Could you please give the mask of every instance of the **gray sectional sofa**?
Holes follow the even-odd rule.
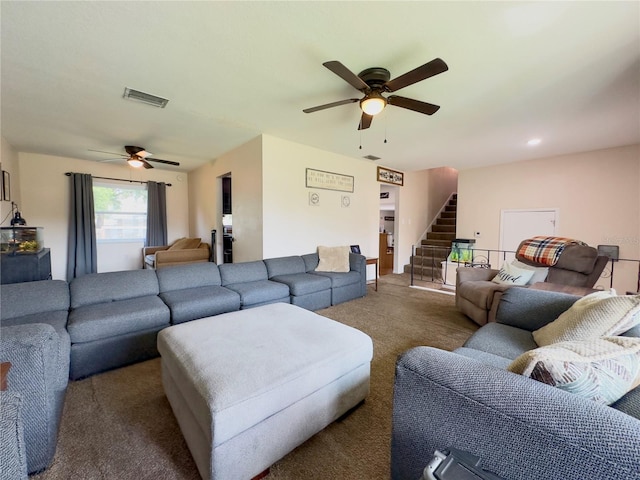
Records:
[[[482,327],[459,349],[449,352],[427,347],[417,347],[403,354],[397,361],[394,394],[391,461],[393,480],[418,479],[436,450],[459,449],[480,457],[483,467],[505,479],[531,480],[548,479],[577,480],[640,480],[640,387],[634,388],[610,407],[506,370],[511,361],[526,351],[537,348],[531,332],[556,319],[580,297],[558,293],[511,287],[501,295],[495,321]],[[625,336],[640,337],[640,325],[626,332]]]
[[[142,270],[89,274],[71,281],[51,280],[4,285],[0,291],[0,362],[12,362],[7,391],[0,393],[0,421],[19,411],[19,425],[0,425],[3,447],[0,457],[0,465],[17,465],[17,469],[32,473],[46,468],[52,462],[68,379],[77,379],[158,356],[157,333],[167,326],[219,314],[276,302],[292,303],[313,311],[366,295],[366,263],[363,255],[350,254],[350,271],[343,273],[315,272],[319,259],[317,253],[233,264],[195,263],[154,270]],[[5,447],[5,433],[23,431],[23,439],[15,438],[13,448]],[[26,451],[26,457],[17,462],[12,452]]]

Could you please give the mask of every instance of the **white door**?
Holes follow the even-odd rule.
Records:
[[[558,209],[533,209],[531,210],[503,210],[501,213],[501,227],[500,250],[511,251],[515,251],[522,240],[536,236],[555,236],[556,232],[558,213]],[[506,260],[509,261],[516,256],[513,254],[506,254]]]

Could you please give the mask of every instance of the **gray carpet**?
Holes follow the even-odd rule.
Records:
[[[459,347],[478,327],[454,308],[454,296],[408,288],[408,275],[389,275],[381,278],[378,293],[370,286],[366,297],[323,310],[318,313],[359,329],[371,336],[374,344],[374,356],[371,368],[371,392],[365,403],[344,419],[331,425],[272,466],[267,480],[389,479],[392,397],[395,360],[399,354],[414,346],[427,345],[449,350]],[[68,390],[54,464],[43,473],[30,477],[39,480],[97,479],[140,480],[196,480],[200,477],[161,386],[159,358],[70,383]]]

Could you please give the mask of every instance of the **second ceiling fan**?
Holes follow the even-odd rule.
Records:
[[[385,97],[382,93],[394,92],[403,88],[449,70],[447,65],[441,58],[437,58],[400,76],[390,80],[390,73],[387,69],[379,67],[368,68],[356,75],[352,72],[339,61],[329,61],[322,64],[355,88],[364,94],[364,98],[352,98],[304,109],[303,112],[310,113],[342,105],[359,102],[362,113],[361,119],[358,126],[358,130],[366,129],[370,127],[374,115],[378,114],[388,105],[396,106],[428,115],[434,114],[440,107],[433,104],[395,95]]]

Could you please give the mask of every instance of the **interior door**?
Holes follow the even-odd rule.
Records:
[[[522,240],[536,236],[556,236],[558,213],[558,209],[532,209],[530,210],[503,210],[501,213],[501,229],[500,250],[515,251]],[[515,254],[506,254],[506,261],[509,261],[515,257]]]

